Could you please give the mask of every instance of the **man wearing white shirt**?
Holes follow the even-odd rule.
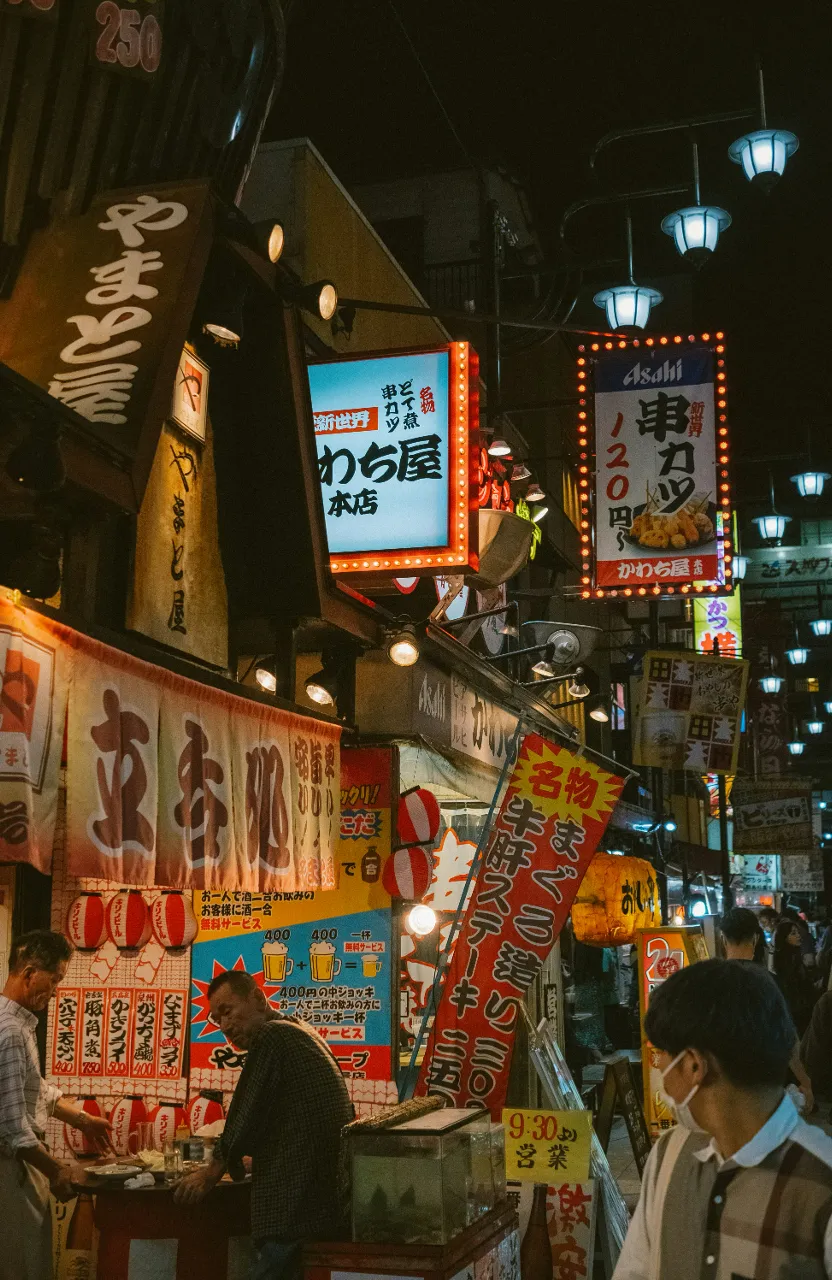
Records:
[[[42,1080],[36,1040],[37,1014],[45,1010],[65,972],[73,950],[62,934],[39,929],[22,936],[11,944],[8,978],[0,998],[0,1280],[49,1280],[52,1275],[50,1190],[61,1201],[74,1196],[73,1181],[83,1180],[83,1171],[72,1163],[55,1159],[44,1145],[45,1127],[50,1115],[83,1132],[95,1145],[104,1148],[108,1143],[109,1121],[91,1116],[63,1101],[60,1089]]]
[[[762,967],[711,959],[694,964],[673,975],[652,994],[644,1029],[663,1075],[665,1099],[679,1123],[655,1145],[645,1169],[641,1195],[613,1280],[821,1280],[832,1279],[832,1138],[801,1120],[783,1085],[796,1033],[778,987]]]

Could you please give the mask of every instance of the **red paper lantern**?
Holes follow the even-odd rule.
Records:
[[[128,1155],[128,1142],[130,1134],[135,1130],[138,1124],[147,1120],[147,1112],[143,1099],[137,1095],[127,1095],[118,1101],[113,1108],[109,1116],[112,1126],[111,1140],[114,1148],[119,1155],[124,1156]]]
[[[438,802],[432,792],[424,788],[416,787],[405,793],[399,798],[397,824],[399,840],[407,844],[426,844],[435,840],[440,826],[440,811]]]
[[[121,890],[116,893],[107,905],[106,913],[108,934],[119,949],[137,950],[144,946],[150,937],[151,927],[150,912],[141,892],[137,890]]]
[[[382,878],[384,887],[391,896],[413,901],[421,900],[429,887],[433,873],[433,859],[425,849],[418,847],[408,847],[394,852],[388,859],[383,869]]]
[[[222,1104],[215,1098],[200,1094],[191,1101],[189,1110],[190,1131],[195,1134],[202,1128],[224,1118],[225,1114]]]
[[[189,897],[179,891],[167,890],[153,901],[150,909],[152,930],[159,943],[167,949],[180,950],[190,945],[197,933],[198,926]]]
[[[64,1127],[65,1141],[76,1156],[85,1156],[98,1154],[96,1146],[81,1132],[65,1123]],[[81,1095],[76,1100],[76,1104],[80,1110],[97,1117],[101,1117],[103,1113],[98,1101],[91,1095]]]
[[[66,936],[79,951],[96,951],[104,942],[107,935],[107,924],[104,903],[101,894],[85,891],[73,900],[67,912],[66,929]]]
[[[188,1114],[183,1106],[173,1102],[161,1101],[150,1113],[148,1119],[153,1124],[154,1134],[154,1147],[158,1150],[164,1150],[165,1143],[173,1141],[177,1128],[181,1125],[188,1125]]]

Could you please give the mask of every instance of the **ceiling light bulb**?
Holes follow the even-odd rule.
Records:
[[[425,937],[432,933],[436,927],[437,917],[433,909],[422,903],[413,907],[407,916],[407,927],[409,932],[418,937]]]
[[[492,441],[488,449],[488,454],[493,457],[501,457],[510,456],[512,452],[511,446],[502,438],[497,438]]]
[[[255,679],[258,686],[265,691],[272,694],[276,693],[277,685],[277,680],[275,671],[263,666],[258,666],[255,671]]]

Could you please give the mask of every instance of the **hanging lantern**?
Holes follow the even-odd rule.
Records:
[[[826,481],[830,479],[830,473],[815,471],[809,471],[791,476],[791,481],[796,485],[801,498],[818,498],[822,495]]]
[[[798,666],[807,664],[809,653],[807,648],[798,645],[786,651],[786,657],[790,664]]]
[[[760,678],[759,683],[763,693],[775,695],[779,693],[783,684],[783,677],[771,674]]]
[[[224,1119],[225,1114],[221,1099],[222,1095],[212,1091],[203,1091],[192,1100],[189,1107],[189,1120],[191,1133],[196,1134],[204,1127]]]
[[[125,1156],[129,1154],[128,1147],[129,1135],[136,1130],[137,1124],[147,1121],[147,1112],[143,1099],[137,1095],[127,1095],[118,1101],[113,1108],[109,1117],[112,1127],[111,1140],[114,1148],[118,1155]]]
[[[787,160],[798,149],[799,141],[795,134],[787,130],[762,128],[742,136],[729,146],[728,154],[730,159],[741,166],[748,180],[768,190],[778,181],[784,170]]]
[[[391,896],[411,901],[418,901],[424,896],[430,885],[433,873],[433,861],[431,856],[425,849],[418,847],[408,847],[396,851],[388,859],[384,867],[382,875],[383,886]]]
[[[816,637],[825,637],[832,634],[832,619],[821,618],[810,621],[810,627]]]
[[[804,753],[805,745],[802,741],[794,740],[787,744],[790,754],[794,756],[801,755]]]
[[[88,1137],[77,1129],[65,1124],[64,1131],[66,1144],[76,1156],[98,1155],[98,1150]],[[79,1110],[96,1117],[102,1117],[103,1113],[97,1100],[91,1095],[80,1095],[75,1101]]]
[[[96,951],[105,941],[107,934],[107,923],[103,899],[100,893],[85,891],[75,898],[68,909],[65,932],[67,937],[76,949],[83,951]]]
[[[181,1125],[188,1125],[188,1113],[182,1105],[172,1102],[160,1100],[157,1106],[151,1110],[147,1120],[153,1125],[154,1149],[163,1150],[167,1142],[173,1141],[177,1128]]]
[[[151,922],[153,933],[162,946],[170,950],[182,950],[190,945],[197,933],[198,927],[189,896],[177,890],[165,890],[153,902],[150,909]]]
[[[702,265],[716,249],[720,234],[731,225],[731,216],[722,207],[695,205],[683,208],[666,216],[661,225],[663,232],[672,237],[679,254],[697,266]]]
[[[425,844],[434,841],[439,832],[440,820],[439,804],[432,792],[424,788],[416,787],[401,796],[398,804],[397,827],[399,840],[408,844]]]
[[[126,950],[137,950],[144,946],[150,937],[151,922],[149,909],[140,891],[136,890],[119,890],[108,903],[106,911],[107,927],[110,938],[118,948]]]
[[[749,557],[744,555],[735,555],[733,558],[733,575],[736,581],[743,580],[746,575],[749,562]]]
[[[757,527],[761,539],[770,543],[778,543],[784,537],[786,525],[792,518],[775,513],[755,518],[753,522]]]
[[[596,294],[593,299],[594,304],[606,312],[608,326],[613,330],[637,328],[642,330],[646,327],[652,308],[663,301],[663,295],[657,290],[632,283],[605,289]]]
[[[572,907],[572,920],[576,941],[597,946],[619,946],[633,942],[638,929],[658,925],[662,922],[654,867],[647,861],[632,857],[596,853],[589,865]]]

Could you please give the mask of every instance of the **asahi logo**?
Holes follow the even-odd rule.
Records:
[[[683,377],[683,367],[681,358],[674,362],[665,360],[663,365],[654,370],[651,365],[643,365],[639,362],[630,370],[623,380],[623,386],[642,386],[660,384],[671,384],[681,382]]]
[[[425,675],[420,688],[418,704],[419,711],[431,718],[444,722],[447,715],[446,685],[442,680],[432,687],[427,675]]]

